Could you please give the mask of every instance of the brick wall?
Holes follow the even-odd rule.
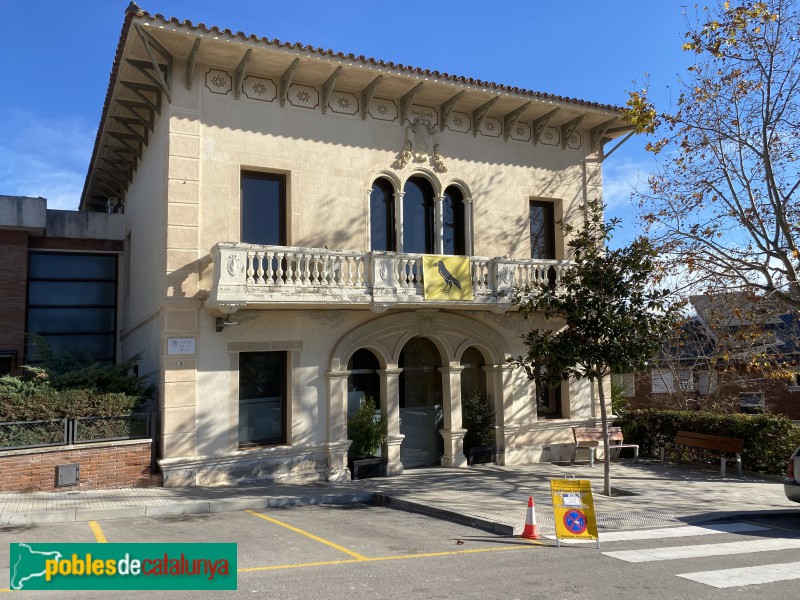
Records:
[[[3,308],[0,312],[0,352],[7,351],[16,351],[16,367],[20,366],[24,352],[24,334],[26,313],[28,238],[28,234],[23,231],[0,230],[0,297],[3,301]]]
[[[99,443],[55,449],[54,448],[7,451],[0,453],[0,471],[4,474],[0,480],[0,492],[63,491],[160,485],[160,477],[151,473],[151,440]],[[79,482],[77,486],[56,487],[56,465],[76,464],[80,466]]]

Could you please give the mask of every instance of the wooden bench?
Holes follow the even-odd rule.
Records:
[[[575,462],[578,449],[582,448],[586,448],[590,450],[589,460],[592,467],[594,466],[594,458],[595,450],[602,446],[603,436],[603,431],[602,427],[573,427],[572,430],[575,443],[571,459],[571,465]],[[635,462],[638,463],[639,446],[636,444],[627,444],[623,443],[623,434],[620,427],[608,427],[610,450],[619,450],[623,448],[634,448],[634,454]]]
[[[742,469],[741,453],[745,442],[741,439],[684,431],[678,431],[674,441],[678,454],[678,463],[681,463],[681,447],[693,447],[720,452],[720,475],[725,478],[726,472],[726,465],[728,461],[736,461],[739,478],[743,476]],[[664,465],[665,459],[665,446],[660,448],[661,464]],[[726,455],[733,454],[734,459]]]

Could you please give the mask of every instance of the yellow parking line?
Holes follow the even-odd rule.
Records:
[[[402,560],[437,557],[463,555],[482,553],[506,551],[519,550],[529,550],[533,547],[530,545],[524,545],[522,546],[511,546],[473,549],[427,553],[385,556],[352,560],[324,561],[305,563],[288,564],[259,567],[244,568],[238,569],[238,573],[275,570],[347,564],[363,562],[376,562],[394,560]]]
[[[107,540],[99,524],[95,521],[89,521],[88,523],[94,534],[97,543],[107,543]]]
[[[246,512],[260,518],[272,523],[283,527],[304,536],[340,551],[360,561],[364,561],[368,560],[367,557],[343,547],[339,545],[315,535],[285,523],[252,510],[246,510]]]

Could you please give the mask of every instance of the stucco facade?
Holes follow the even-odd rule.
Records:
[[[419,372],[435,373],[436,409],[430,459],[449,467],[465,466],[461,409],[463,370],[480,369],[481,390],[495,406],[498,462],[515,464],[566,457],[571,440],[570,426],[596,423],[599,413],[594,390],[582,380],[561,387],[558,414],[538,415],[534,384],[505,361],[524,352],[519,335],[526,327],[556,327],[551,321],[523,322],[509,299],[514,286],[553,275],[570,256],[556,226],[551,257],[531,256],[531,203],[552,206],[550,218],[580,225],[580,205],[602,195],[603,144],[627,129],[619,109],[335,54],[154,17],[132,7],[127,14],[81,209],[98,210],[112,198],[124,207],[126,241],[121,342],[124,357],[142,353],[141,373],[153,373],[159,384],[161,464],[166,485],[202,485],[257,480],[347,479],[347,411],[357,387],[350,364],[358,351],[368,351],[381,410],[388,418],[388,442],[381,451],[391,475],[401,474],[409,461],[409,357],[402,354],[412,339],[431,351]],[[407,248],[413,235],[406,193],[425,189],[427,254],[444,255],[451,229],[470,261],[474,299],[429,301],[422,292],[421,252]],[[285,378],[277,443],[249,443],[243,423],[242,357],[278,359]],[[261,176],[281,186],[280,244],[249,243],[243,231],[257,217],[243,208],[243,178]],[[393,240],[391,248],[377,248],[374,195],[380,182],[391,203],[387,236]],[[459,223],[454,227],[445,214],[449,199],[456,198]],[[110,169],[109,148],[128,163]],[[128,114],[128,135],[119,135],[121,114]]]

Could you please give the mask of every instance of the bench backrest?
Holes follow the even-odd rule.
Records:
[[[577,443],[586,442],[602,442],[602,427],[573,427],[572,429],[575,442]],[[623,435],[620,427],[608,427],[610,441],[621,442],[623,441]]]
[[[697,447],[712,450],[716,450],[735,453],[739,453],[743,450],[744,440],[740,439],[686,431],[678,431],[674,441],[675,444]]]

